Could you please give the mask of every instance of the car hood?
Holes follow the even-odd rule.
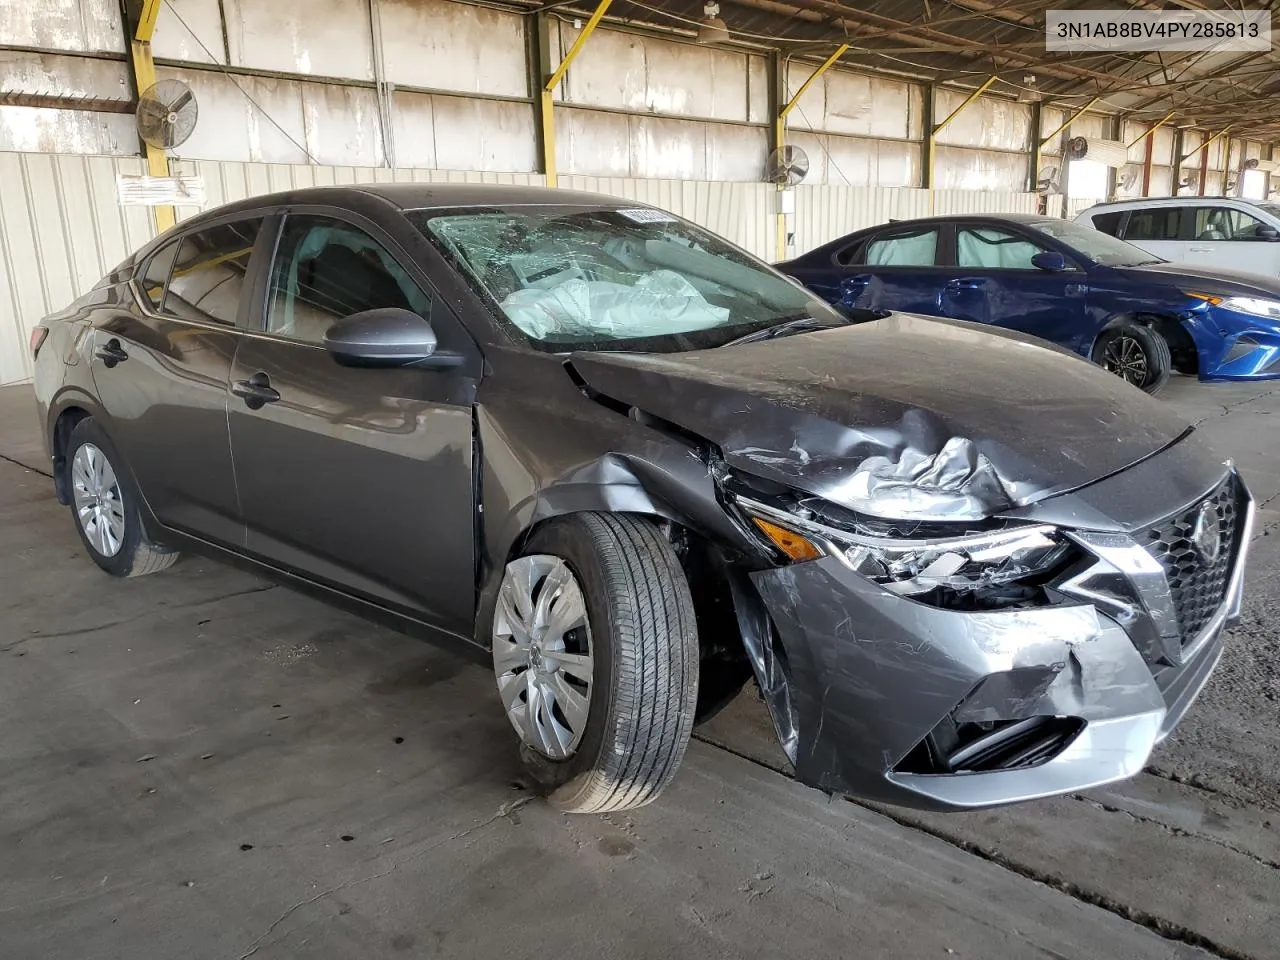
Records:
[[[1123,268],[1113,268],[1120,272],[1135,278],[1193,285],[1197,292],[1212,294],[1262,296],[1273,299],[1280,298],[1280,279],[1257,273],[1213,267],[1202,267],[1186,263],[1166,262]]]
[[[1163,405],[1092,364],[1025,336],[970,324],[897,313],[883,320],[747,344],[676,354],[576,353],[569,362],[591,390],[714,442],[729,467],[809,493],[856,511],[921,519],[978,519],[1085,485],[1151,456],[1186,433],[1187,423]]]

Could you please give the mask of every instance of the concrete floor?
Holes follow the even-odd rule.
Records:
[[[1280,450],[1268,417],[1280,412],[1280,387],[1176,383],[1164,395],[1241,465],[1265,509],[1254,551],[1245,619],[1204,697],[1144,776],[1109,790],[987,813],[938,817],[832,801],[787,779],[761,706],[747,695],[699,733],[678,779],[659,804],[626,816],[569,818],[555,813],[520,787],[512,734],[499,713],[488,672],[238,571],[192,556],[155,578],[113,582],[84,557],[67,511],[51,499],[26,387],[0,389],[0,935],[3,960],[58,957],[221,958],[796,956],[1018,958],[1260,958],[1280,956],[1280,814],[1280,636],[1276,631]]]

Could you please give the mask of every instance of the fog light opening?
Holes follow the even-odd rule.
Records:
[[[1031,768],[1047,762],[1060,754],[1083,730],[1085,722],[1081,717],[1037,716],[1024,719],[957,723],[950,717],[943,720],[894,767],[894,772],[918,774],[960,774]]]

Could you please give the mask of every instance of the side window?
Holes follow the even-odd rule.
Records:
[[[218,225],[187,235],[182,239],[163,302],[163,311],[178,318],[231,325],[235,324],[245,283],[245,277],[252,251],[262,224],[261,217]]]
[[[1265,226],[1259,219],[1243,211],[1224,207],[1196,207],[1195,238],[1199,240],[1224,240],[1247,241],[1265,239],[1258,230]]]
[[[998,269],[1016,269],[1031,270],[1036,269],[1030,260],[1035,254],[1043,252],[1043,248],[1020,236],[998,229],[982,227],[958,228],[956,243],[956,266]]]
[[[1130,241],[1175,241],[1179,239],[1179,230],[1181,209],[1176,207],[1163,207],[1161,208],[1137,209],[1131,211],[1124,233],[1123,239]]]
[[[882,266],[934,266],[939,232],[935,229],[906,233],[899,233],[877,237],[867,243],[863,259],[864,264]]]
[[[1125,211],[1094,214],[1091,218],[1093,227],[1114,237],[1119,236],[1121,224]]]
[[[401,307],[431,320],[431,301],[386,249],[364,232],[342,222],[318,216],[300,215],[287,217],[273,266],[266,326],[267,332],[320,344],[331,324],[352,314],[376,308]]]
[[[169,279],[170,274],[180,242],[176,240],[162,247],[152,255],[145,268],[137,278],[140,287],[153,308],[159,310],[162,305],[165,286]]]

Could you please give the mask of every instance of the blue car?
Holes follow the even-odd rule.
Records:
[[[1020,331],[1055,343],[1089,359],[1149,392],[1159,390],[1174,369],[1208,381],[1280,378],[1280,282],[1261,275],[1163,261],[1134,246],[1078,223],[1041,216],[1015,215],[941,217],[895,222],[856,232],[783,264],[778,268],[843,310],[902,311],[981,323]]]

